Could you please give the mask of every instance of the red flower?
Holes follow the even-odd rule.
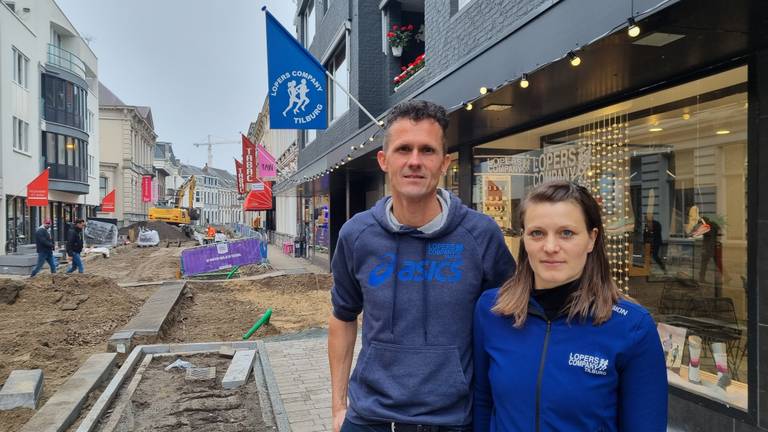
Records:
[[[392,32],[388,32],[387,35],[388,38],[391,38],[395,36],[396,35]]]
[[[401,70],[404,71],[407,69],[405,66],[401,66]]]
[[[399,28],[399,26],[397,25],[393,25],[392,28],[393,31],[397,31]]]
[[[398,76],[394,78],[394,82],[397,83],[401,81],[401,80],[400,76]]]
[[[414,30],[414,26],[411,24],[408,25],[408,30],[410,31]]]

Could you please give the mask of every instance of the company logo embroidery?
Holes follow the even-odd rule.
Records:
[[[628,312],[627,310],[617,305],[614,305],[612,308],[613,311],[624,316],[627,316]]]
[[[323,92],[322,84],[310,72],[293,70],[289,74],[288,72],[281,74],[272,85],[271,91],[272,95],[276,95],[282,92],[284,87],[288,95],[288,104],[282,112],[282,117],[287,117],[291,112],[294,124],[303,124],[312,122],[323,110],[323,103],[310,104],[311,100],[310,94],[312,89],[317,92]]]
[[[584,369],[585,372],[596,375],[607,375],[607,371],[609,364],[609,360],[596,356],[574,353],[570,353],[569,356],[568,365]]]
[[[436,281],[446,283],[457,282],[461,280],[463,273],[462,269],[463,261],[460,255],[463,250],[463,244],[443,244],[433,243],[428,246],[427,255],[431,257],[440,255],[441,259],[408,260],[403,260],[398,267],[397,280],[403,282],[409,282]],[[394,274],[396,258],[391,252],[380,257],[381,262],[372,269],[368,277],[368,284],[373,287],[377,287],[389,279]]]

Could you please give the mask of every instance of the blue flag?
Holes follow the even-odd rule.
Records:
[[[325,68],[279,23],[273,15],[266,11],[266,28],[268,64],[270,129],[327,129],[327,80]]]

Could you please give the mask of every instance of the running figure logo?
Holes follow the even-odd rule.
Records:
[[[282,113],[285,118],[287,112],[293,108],[293,113],[298,115],[299,109],[303,112],[310,101],[307,95],[309,90],[306,84],[306,79],[302,78],[301,83],[297,86],[295,81],[289,81],[287,84],[287,89],[289,96],[289,103],[285,110]]]

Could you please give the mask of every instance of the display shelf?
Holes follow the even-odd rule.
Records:
[[[670,369],[667,369],[667,376],[669,384],[673,386],[690,392],[725,404],[730,407],[734,407],[746,411],[748,400],[748,386],[742,382],[733,381],[725,390],[717,385],[717,375],[704,371],[700,371],[701,384],[692,383],[688,381],[688,366],[681,366],[679,374]]]

